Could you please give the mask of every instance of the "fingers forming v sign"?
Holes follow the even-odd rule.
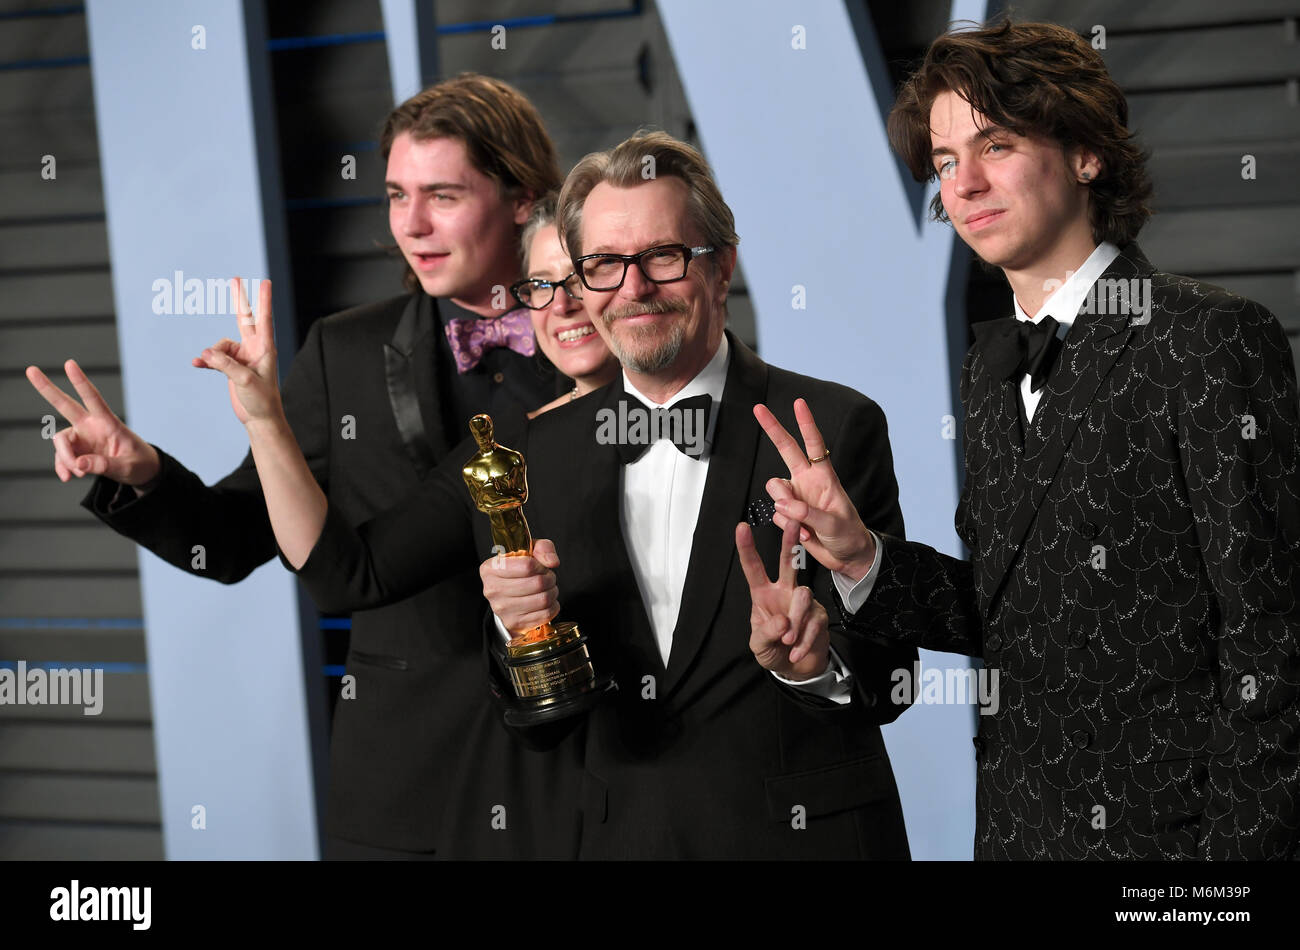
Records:
[[[754,405],[754,415],[789,470],[789,479],[772,478],[765,487],[775,503],[776,511],[773,520],[782,529],[792,520],[802,524],[800,538],[806,549],[818,562],[832,571],[851,572],[862,557],[873,548],[869,534],[831,464],[823,437],[805,400],[799,399],[794,402],[795,415],[804,443],[803,449],[763,404]]]
[[[156,451],[133,432],[116,416],[98,390],[74,360],[68,359],[64,365],[65,373],[81,399],[80,403],[60,389],[36,366],[27,366],[26,377],[39,394],[70,424],[70,428],[57,432],[53,438],[56,474],[63,482],[89,474],[102,475],[125,484],[142,485],[150,481],[159,471],[159,460]]]
[[[777,581],[770,581],[756,548],[750,526],[744,522],[737,526],[735,539],[740,562],[749,586],[752,602],[750,647],[761,667],[791,679],[800,680],[819,675],[827,668],[829,645],[827,614],[813,599],[810,588],[795,585],[794,551],[799,535],[799,523],[789,519],[784,527]]]
[[[217,370],[227,377],[232,407],[240,422],[247,425],[250,421],[272,419],[283,413],[278,388],[271,302],[271,282],[265,279],[260,282],[258,313],[252,313],[240,278],[231,278],[231,298],[235,302],[240,340],[236,342],[228,338],[220,340],[191,362],[196,367]]]

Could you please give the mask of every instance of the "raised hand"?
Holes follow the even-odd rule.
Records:
[[[506,555],[489,558],[480,565],[483,593],[493,612],[511,634],[519,635],[553,619],[559,612],[558,590],[553,569],[559,566],[559,559],[552,542],[547,539],[535,539],[531,555]]]
[[[808,553],[829,570],[841,573],[856,581],[866,575],[874,560],[875,544],[833,468],[822,436],[806,402],[798,398],[793,406],[804,444],[803,450],[763,404],[754,405],[754,415],[789,469],[790,479],[771,478],[765,486],[776,506],[773,522],[783,529],[791,520],[801,524],[800,539]]]
[[[263,280],[260,284],[258,312],[253,315],[239,278],[231,278],[231,291],[238,319],[239,343],[225,337],[191,361],[195,367],[217,370],[227,377],[232,408],[240,422],[247,426],[252,421],[283,421],[283,408],[278,388],[271,302],[271,281]]]
[[[65,374],[81,398],[81,403],[64,393],[36,366],[27,366],[26,377],[36,390],[71,426],[58,432],[53,437],[56,475],[64,482],[87,475],[103,475],[115,481],[146,491],[159,475],[161,464],[157,451],[130,429],[113,413],[100,393],[74,360],[69,359],[64,365]]]
[[[809,588],[795,585],[794,550],[801,526],[795,520],[787,520],[784,526],[777,581],[770,581],[755,546],[750,525],[742,523],[737,526],[735,539],[741,565],[749,586],[752,604],[750,648],[760,666],[789,680],[806,680],[819,675],[827,670],[829,651],[829,621],[825,609],[815,601]]]

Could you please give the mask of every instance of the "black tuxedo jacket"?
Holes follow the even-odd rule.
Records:
[[[525,510],[534,537],[554,540],[561,563],[557,571],[562,619],[577,621],[588,636],[594,667],[615,676],[619,687],[555,747],[580,752],[585,768],[582,789],[570,800],[584,858],[907,858],[908,848],[895,783],[878,725],[895,719],[904,707],[890,703],[890,672],[914,663],[915,649],[838,637],[832,639],[854,676],[854,698],[842,708],[786,688],[758,666],[749,649],[751,597],[734,546],[734,527],[763,499],[768,478],[789,474],[752,416],[753,404],[764,401],[793,432],[793,399],[806,397],[837,457],[857,460],[845,488],[869,518],[901,534],[902,522],[883,412],[867,398],[842,386],[793,374],[768,365],[732,336],[730,358],[671,656],[665,668],[656,646],[620,528],[620,465],[617,447],[596,442],[597,412],[618,406],[622,380],[530,421],[523,432],[497,440],[524,453],[530,494]],[[315,598],[334,606],[380,603],[401,596],[470,557],[475,563],[491,554],[487,517],[473,510],[458,467],[449,461],[410,502],[354,530],[331,511],[321,538],[300,573]],[[758,549],[774,577],[781,535],[768,519],[754,528]],[[830,575],[809,559],[804,581],[829,605]],[[498,652],[501,639],[489,623],[488,642]],[[508,691],[493,663],[496,691]]]
[[[565,824],[538,810],[565,771],[576,777],[576,764],[526,750],[507,731],[482,688],[481,621],[485,608],[475,562],[467,559],[438,584],[386,606],[353,614],[346,669],[355,679],[355,698],[340,698],[334,713],[326,828],[337,837],[371,846],[457,857],[533,857],[571,854],[572,840],[551,837]],[[554,397],[556,384],[548,363],[503,350],[489,350],[471,380],[458,377],[431,298],[418,294],[344,311],[314,323],[282,387],[286,415],[313,473],[328,495],[331,511],[357,524],[409,495],[466,433],[461,386],[476,385],[502,418],[517,417]],[[181,569],[230,584],[278,554],[252,457],[211,488],[165,453],[161,480],[155,491],[119,506],[110,504],[120,485],[100,478],[83,503],[109,525]],[[509,834],[492,827],[498,804],[507,810]],[[194,544],[206,548],[206,569],[192,568]]]
[[[1270,858],[1296,855],[1300,814],[1298,765],[1300,657],[1300,474],[1297,470],[1297,390],[1291,351],[1279,324],[1264,308],[1216,287],[1154,270],[1135,245],[1128,246],[1098,281],[1150,281],[1149,321],[1109,306],[1082,307],[1031,422],[1022,428],[1017,379],[992,378],[977,340],[963,367],[965,482],[955,523],[972,560],[958,561],[917,542],[886,538],[880,576],[865,606],[845,622],[856,630],[934,649],[980,656],[999,676],[999,709],[978,719],[977,858]]]

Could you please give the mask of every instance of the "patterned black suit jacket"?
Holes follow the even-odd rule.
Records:
[[[1022,430],[1016,380],[993,379],[981,353],[980,332],[961,373],[966,478],[955,523],[972,559],[959,561],[916,542],[885,537],[881,573],[866,605],[851,617],[836,603],[849,630],[978,657],[999,674],[997,712],[979,716],[976,854],[977,858],[1134,859],[1295,857],[1300,838],[1300,705],[1300,500],[1296,376],[1288,343],[1276,319],[1263,307],[1219,288],[1154,270],[1136,245],[1129,245],[1105,272],[1097,287],[1150,280],[1149,320],[1120,311],[1104,292],[1082,307],[1032,421]]]

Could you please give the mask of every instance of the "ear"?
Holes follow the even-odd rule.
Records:
[[[721,282],[724,300],[733,275],[737,259],[737,249],[733,246],[729,246],[714,255],[717,263],[719,278]]]
[[[1083,147],[1078,147],[1070,152],[1067,156],[1068,165],[1073,179],[1078,183],[1086,185],[1096,181],[1100,178],[1102,167],[1099,157],[1093,152]]]
[[[522,190],[513,200],[514,222],[517,226],[521,226],[527,221],[536,200],[535,194],[530,190]]]

